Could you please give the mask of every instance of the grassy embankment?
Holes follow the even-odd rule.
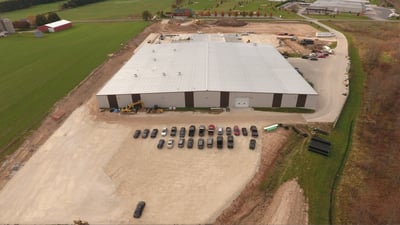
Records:
[[[332,147],[330,156],[326,157],[307,151],[307,146],[308,140],[294,134],[282,152],[272,173],[265,180],[261,186],[261,189],[268,192],[275,190],[278,186],[286,181],[296,178],[303,189],[309,204],[309,220],[310,224],[327,224],[330,222],[331,192],[337,174],[341,171],[341,167],[346,158],[347,145],[351,143],[352,125],[357,118],[361,102],[362,96],[364,74],[361,63],[359,59],[357,49],[354,45],[351,39],[349,41],[349,54],[351,59],[350,82],[350,93],[342,113],[334,129],[332,130],[330,135],[325,138],[331,141]]]

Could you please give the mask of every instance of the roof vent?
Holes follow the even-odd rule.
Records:
[[[176,52],[176,49],[174,47],[173,51]]]
[[[164,72],[161,74],[164,76],[166,76],[166,73]]]
[[[136,77],[137,79],[138,76],[135,72],[134,77]]]
[[[153,48],[152,52],[155,53],[155,50]]]
[[[154,57],[153,61],[157,61],[156,57],[155,59]]]
[[[178,74],[180,76],[183,74],[179,71]]]

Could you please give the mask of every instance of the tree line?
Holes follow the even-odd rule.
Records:
[[[26,8],[37,5],[50,3],[62,1],[64,0],[7,0],[5,1],[0,1],[0,12],[6,12],[13,11]],[[99,2],[105,0],[70,0],[63,4],[62,5],[62,9],[74,8],[77,7],[93,3]]]
[[[89,4],[99,2],[104,1],[106,0],[69,0],[69,1],[65,3],[62,5],[62,9],[74,8],[77,7]]]
[[[63,0],[7,0],[5,1],[0,1],[0,12],[7,12],[16,10],[20,9],[29,8],[29,7],[41,4],[43,4],[61,1]]]

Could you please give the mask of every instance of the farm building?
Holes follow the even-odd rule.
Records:
[[[71,27],[72,27],[72,22],[71,22],[67,20],[60,20],[55,22],[54,22],[43,25],[39,27],[38,26],[38,30],[42,31],[43,32],[56,32],[67,29]]]
[[[306,12],[312,14],[324,14],[343,13],[341,12],[350,13],[361,13],[365,11],[365,6],[366,0],[318,0],[314,2],[311,5],[306,8]]]
[[[193,13],[191,9],[185,8],[178,8],[174,10],[173,15],[174,16],[182,16],[189,17],[193,15]]]
[[[218,42],[206,40],[208,41],[190,41],[177,43],[159,44],[146,44],[138,50],[136,54],[132,57],[96,95],[99,108],[123,107],[132,102],[142,100],[147,108],[156,105],[163,107],[285,107],[298,107],[315,109],[318,94],[303,78],[282,56],[275,48],[267,44],[251,44],[232,42]]]

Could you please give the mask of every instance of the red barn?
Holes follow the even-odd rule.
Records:
[[[42,26],[38,27],[38,31],[39,30],[43,32],[56,32],[67,29],[73,26],[71,21],[64,20],[60,20],[58,21],[46,24]]]

